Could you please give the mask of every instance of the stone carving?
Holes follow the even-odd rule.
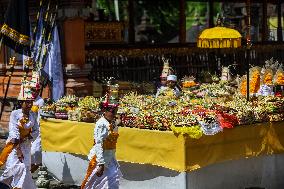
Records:
[[[123,42],[122,32],[124,29],[124,24],[121,22],[86,22],[85,25],[85,39],[87,43],[94,43],[98,42],[102,43],[117,42]]]
[[[49,181],[47,169],[45,166],[40,166],[39,169],[38,175],[38,179],[36,181],[36,185],[38,188],[39,189],[48,189],[50,184],[50,179]]]

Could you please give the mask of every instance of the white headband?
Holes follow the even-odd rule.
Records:
[[[171,75],[167,76],[167,81],[177,81],[177,76],[175,75]]]

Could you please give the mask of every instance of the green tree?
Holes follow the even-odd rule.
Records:
[[[156,28],[160,36],[158,39],[159,42],[165,43],[178,35],[179,27],[179,0],[151,0],[153,1],[145,0],[134,0],[134,18],[136,26],[141,23],[141,18],[143,14],[144,10],[146,10],[151,22]],[[200,2],[186,1],[186,26],[188,30],[191,26],[196,16],[199,16],[202,24],[206,23],[207,2]],[[97,0],[98,8],[102,8],[105,9],[106,14],[114,17],[114,7],[113,0]],[[127,0],[119,0],[120,17],[125,18],[124,21],[127,21],[127,8],[128,4]],[[220,10],[220,3],[214,3],[214,10],[215,16]]]
[[[175,0],[167,0],[167,2],[163,1],[138,1],[137,5],[136,6],[136,10],[137,14],[135,16],[136,24],[139,24],[142,15],[144,10],[147,10],[147,12],[153,25],[155,25],[157,30],[161,35],[159,41],[162,42],[166,42],[173,38],[178,34],[179,26],[179,1]]]

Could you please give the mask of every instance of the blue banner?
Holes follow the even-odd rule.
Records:
[[[57,26],[55,26],[53,31],[52,40],[50,44],[50,49],[46,63],[44,67],[44,71],[47,73],[52,84],[52,98],[53,100],[57,100],[62,96],[64,95],[64,87],[63,72],[61,55],[60,40]]]

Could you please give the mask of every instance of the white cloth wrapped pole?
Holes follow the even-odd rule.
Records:
[[[264,84],[263,86],[262,84],[257,94],[259,96],[265,96],[274,95],[273,91],[270,86]]]
[[[42,163],[42,152],[41,141],[41,137],[40,132],[38,136],[32,144],[31,151],[31,155],[32,155],[31,159],[31,163],[33,164],[37,164],[37,165]],[[41,107],[44,106],[44,100],[39,96],[35,99],[34,104],[35,105],[39,107],[39,108],[37,120],[38,125],[40,130],[40,117]]]

